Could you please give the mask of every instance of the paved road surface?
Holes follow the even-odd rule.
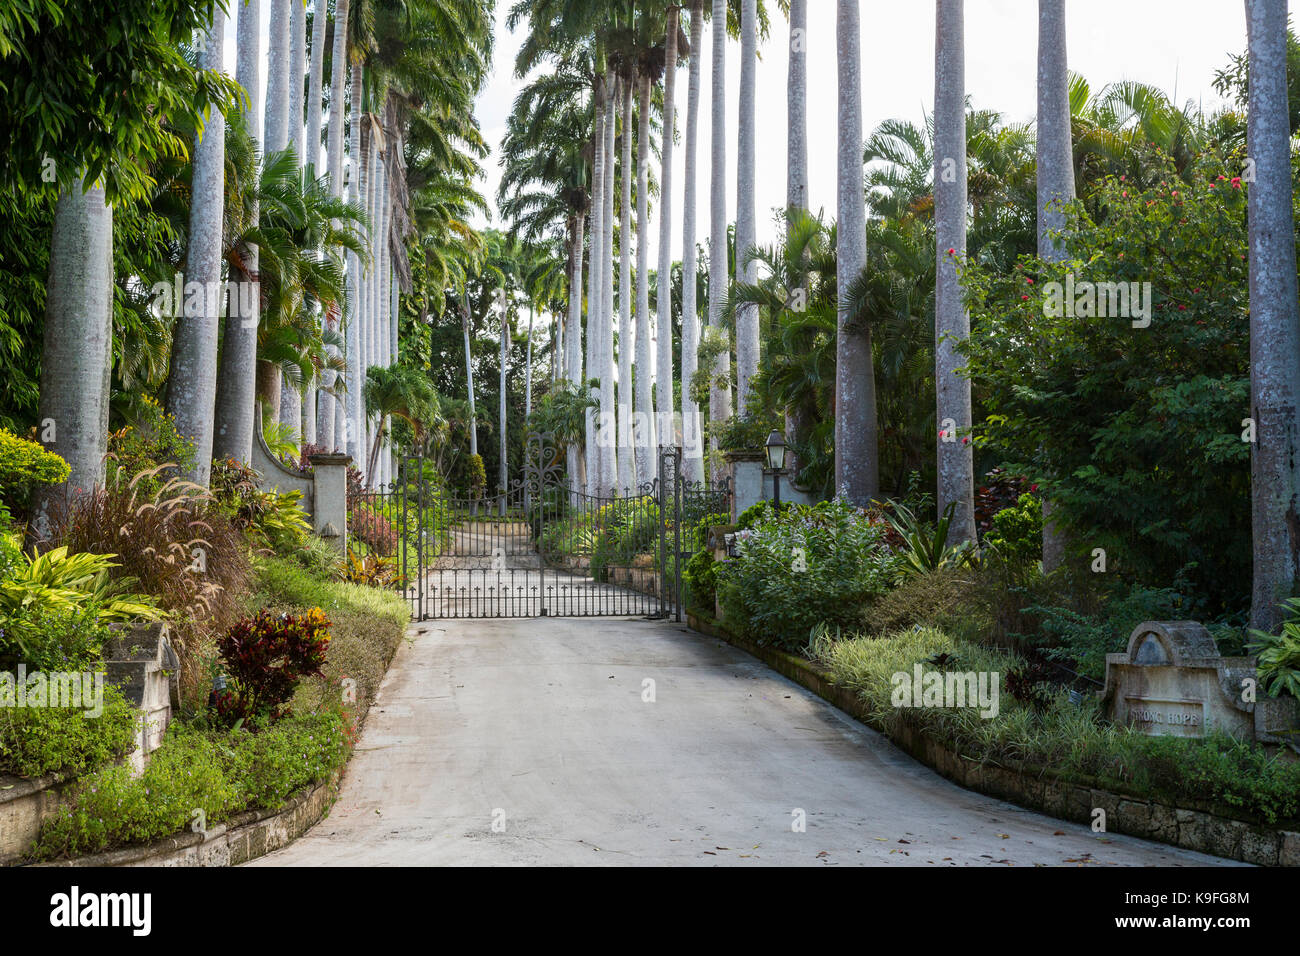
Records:
[[[961,789],[905,755],[884,739],[730,646],[671,624],[640,620],[539,618],[420,624],[395,660],[381,688],[331,814],[297,842],[255,865],[650,865],[1191,865],[1227,862],[1124,836],[1109,837]],[[806,832],[792,832],[795,810],[806,815]],[[654,681],[654,703],[642,701],[646,679]]]

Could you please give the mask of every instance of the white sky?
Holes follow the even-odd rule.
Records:
[[[1070,68],[1083,74],[1096,90],[1106,83],[1127,79],[1151,83],[1176,94],[1177,101],[1198,100],[1205,109],[1222,103],[1212,87],[1213,72],[1246,47],[1246,32],[1243,0],[1072,0],[1067,6]],[[934,104],[934,4],[928,0],[861,0],[864,133],[890,117],[918,121]],[[1037,0],[968,0],[966,7],[967,88],[975,107],[1000,110],[1011,121],[1033,121],[1035,111]],[[777,232],[772,213],[785,204],[786,92],[788,25],[772,0],[767,0],[773,23],[770,37],[760,48],[757,87],[757,205],[760,243],[772,242]],[[810,0],[808,29],[810,206],[834,218],[836,187],[836,128],[835,0]],[[500,176],[498,146],[519,82],[513,76],[513,60],[522,38],[509,33],[504,22],[509,0],[500,0],[495,70],[477,105],[480,124],[495,153],[487,161],[486,195],[493,201]],[[706,23],[703,60],[699,154],[698,239],[706,241],[709,195],[707,172],[710,136],[710,33]],[[729,220],[735,220],[736,134],[739,81],[739,44],[727,43],[728,197]],[[673,222],[673,260],[680,259],[684,143],[680,131],[687,104],[687,70],[680,68],[677,87],[679,119]],[[651,250],[657,250],[658,215],[652,215]]]

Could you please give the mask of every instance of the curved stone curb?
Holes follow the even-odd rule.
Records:
[[[1105,809],[1107,830],[1253,864],[1276,866],[1300,866],[1300,832],[1284,831],[1233,818],[1208,809],[1171,806],[1140,795],[1100,789],[1047,768],[990,764],[961,754],[915,728],[905,725],[895,731],[871,720],[859,698],[851,689],[835,683],[831,675],[803,658],[772,648],[764,647],[729,632],[717,622],[688,612],[686,621],[691,629],[725,642],[754,657],[863,724],[889,737],[899,748],[960,786],[1060,818],[1090,825],[1094,808]]]

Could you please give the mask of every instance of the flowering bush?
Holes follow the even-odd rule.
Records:
[[[727,618],[760,643],[771,643],[791,649],[805,647],[812,629],[820,624],[848,627],[859,625],[864,608],[875,598],[887,591],[900,571],[901,559],[888,544],[888,525],[882,515],[837,500],[812,506],[796,505],[778,515],[772,512],[756,520],[751,528],[737,533],[738,558],[725,564],[718,574],[719,595]]]
[[[326,657],[331,623],[322,610],[314,608],[304,613],[275,615],[264,609],[255,618],[241,620],[230,627],[219,641],[219,649],[231,685],[214,695],[213,705],[219,717],[231,721],[266,716],[275,719],[281,716],[299,681],[305,676],[319,676]]]
[[[987,416],[976,424],[975,439],[981,449],[1041,486],[1052,506],[1052,517],[1083,557],[1102,547],[1122,574],[1147,585],[1163,586],[1186,567],[1192,585],[1212,599],[1211,613],[1234,605],[1250,593],[1250,440],[1243,440],[1243,420],[1250,412],[1248,292],[1245,198],[1232,163],[1219,168],[1208,161],[1179,177],[1169,162],[1165,179],[1145,188],[1113,177],[1102,184],[1095,198],[1097,221],[1076,204],[1062,238],[1068,254],[1062,263],[1025,258],[1011,271],[968,262],[961,271],[973,322],[970,339],[963,344],[974,391]]]
[[[364,505],[360,505],[350,512],[348,520],[348,531],[353,540],[365,546],[368,552],[384,557],[392,556],[396,552],[398,539],[397,531],[389,519]]]

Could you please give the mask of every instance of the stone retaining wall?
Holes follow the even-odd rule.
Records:
[[[756,644],[729,632],[717,622],[688,611],[688,624],[692,629],[717,638],[748,653],[857,720],[890,737],[901,749],[961,786],[1066,820],[1090,825],[1096,807],[1105,810],[1107,831],[1127,834],[1240,861],[1263,865],[1300,866],[1300,832],[1284,831],[1235,818],[1217,809],[1189,802],[1188,806],[1174,806],[1139,795],[1100,789],[1047,768],[1028,765],[992,765],[963,755],[906,723],[897,728],[883,728],[870,720],[856,692],[835,683],[830,675],[802,657]]]

